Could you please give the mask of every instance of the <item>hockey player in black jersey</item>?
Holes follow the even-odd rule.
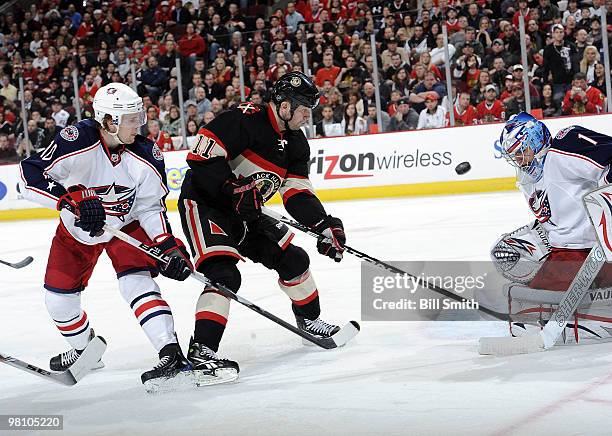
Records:
[[[293,235],[289,228],[262,213],[261,206],[278,191],[282,197],[285,208],[293,218],[325,236],[317,242],[318,251],[338,262],[342,259],[345,241],[344,227],[341,220],[327,214],[315,193],[308,176],[310,153],[308,142],[301,129],[319,102],[319,93],[313,82],[301,72],[293,72],[280,77],[272,91],[272,102],[266,107],[247,102],[223,113],[199,130],[195,143],[187,158],[190,169],[186,173],[179,201],[179,207],[183,228],[194,256],[194,267],[211,280],[223,284],[237,293],[242,282],[237,265],[238,260],[247,258],[278,273],[280,287],[290,298],[298,327],[311,334],[326,338],[337,332],[339,327],[321,320],[318,291],[309,267],[309,257],[303,249],[292,244]],[[211,371],[214,367],[229,368],[238,373],[237,363],[216,356],[229,314],[229,300],[212,289],[204,289],[197,302],[195,329],[190,345],[188,357],[196,370]]]

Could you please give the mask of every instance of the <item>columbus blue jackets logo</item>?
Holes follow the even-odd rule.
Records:
[[[152,154],[155,159],[159,161],[162,161],[163,159],[163,154],[157,144],[155,144],[152,149]]]
[[[534,194],[533,193],[529,200],[529,205],[537,220],[541,223],[547,223],[552,225],[556,225],[550,220],[552,213],[549,200],[546,191],[536,190]]]
[[[112,183],[114,184],[107,186],[103,186],[94,188],[96,193],[100,198],[104,207],[106,214],[110,216],[118,217],[121,221],[125,220],[124,216],[128,214],[131,210],[135,201],[136,193],[136,188],[134,187],[130,188]]]
[[[67,141],[74,141],[78,138],[79,134],[79,133],[78,129],[74,126],[69,126],[67,127],[66,127],[60,131],[60,136]]]
[[[573,129],[574,129],[575,126],[569,126],[559,131],[556,136],[556,139],[560,139],[564,138],[567,134],[569,132]]]

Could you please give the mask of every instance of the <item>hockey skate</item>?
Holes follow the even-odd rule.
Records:
[[[238,378],[239,370],[239,366],[237,362],[227,359],[219,358],[213,350],[202,344],[196,343],[191,337],[189,349],[188,358],[193,366],[194,379],[196,386],[204,386],[232,382]]]
[[[193,386],[193,375],[191,365],[184,356],[178,344],[174,343],[165,346],[159,353],[160,362],[152,369],[141,374],[141,380],[147,392],[152,393],[164,392],[177,390],[183,387],[189,387]]]
[[[319,317],[314,320],[312,320],[302,317],[296,315],[296,319],[297,327],[301,330],[308,333],[313,336],[320,339],[325,340],[333,341],[331,337],[340,331],[340,327],[336,325],[330,324],[324,321]],[[301,339],[304,345],[313,346],[316,345],[305,339]]]
[[[52,371],[63,372],[69,369],[71,365],[73,365],[79,357],[84,350],[78,350],[73,348],[68,351],[59,354],[55,356],[50,359],[50,368]],[[90,369],[99,369],[104,367],[105,365],[100,359],[97,364]],[[94,330],[90,328],[90,333],[88,341],[90,341],[96,336]]]

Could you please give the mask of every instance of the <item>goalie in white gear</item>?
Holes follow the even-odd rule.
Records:
[[[521,113],[507,121],[500,139],[502,154],[517,170],[518,185],[537,221],[500,238],[491,251],[491,256],[498,271],[511,282],[504,289],[508,310],[515,322],[510,325],[512,335],[521,335],[530,324],[540,329],[550,317],[596,241],[595,232],[582,204],[582,197],[601,183],[610,183],[609,165],[612,160],[612,137],[578,126],[571,126],[560,131],[553,139],[545,124],[526,113]],[[609,337],[612,326],[612,293],[608,287],[612,285],[612,271],[608,265],[604,267],[594,282],[593,291],[589,292],[574,315],[574,323],[568,326],[562,340],[566,342],[577,342],[582,339]]]

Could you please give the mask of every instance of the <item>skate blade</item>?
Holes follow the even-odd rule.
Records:
[[[183,371],[173,377],[161,378],[149,380],[144,383],[145,391],[149,394],[160,394],[194,389],[200,387],[232,382],[238,378],[238,373],[233,369],[218,369],[214,375],[204,371]]]
[[[195,386],[200,387],[233,382],[233,381],[237,380],[239,376],[237,371],[232,368],[220,368],[215,370],[214,375],[207,371],[193,370],[194,376]]]

